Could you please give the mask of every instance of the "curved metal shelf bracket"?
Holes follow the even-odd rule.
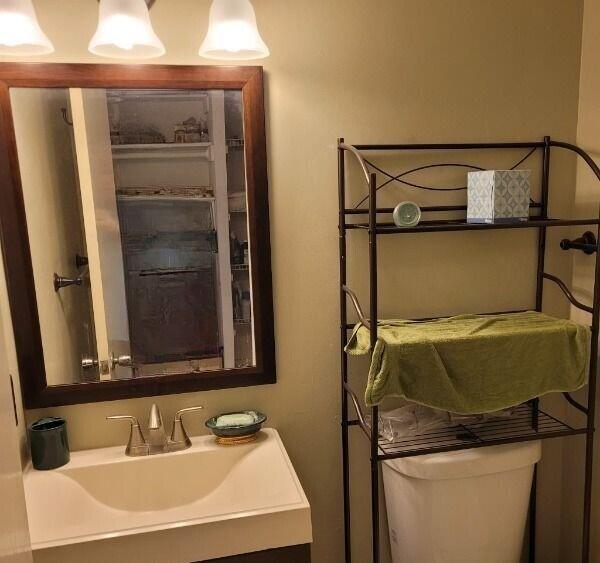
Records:
[[[585,151],[576,145],[561,141],[549,140],[549,146],[566,149],[579,155],[589,166],[599,180],[600,180],[600,169],[591,156]],[[360,151],[353,146],[346,143],[339,143],[338,148],[350,152],[355,155],[361,167],[364,176],[367,183],[369,182],[370,176],[366,162]]]
[[[600,168],[589,154],[585,151],[579,147],[570,143],[563,142],[559,141],[550,140],[549,144],[552,146],[568,150],[577,154],[585,161],[596,176],[599,181],[600,179]]]
[[[344,292],[348,295],[355,309],[360,321],[366,328],[370,330],[371,328],[369,320],[367,320],[364,314],[361,306],[357,296],[348,286],[344,285],[343,284],[342,288]]]
[[[366,162],[361,153],[354,146],[343,143],[339,143],[338,146],[339,149],[347,151],[353,154],[357,159],[361,168],[367,184],[368,186],[370,181],[370,176]]]
[[[370,439],[371,436],[371,432],[368,424],[365,419],[357,397],[356,395],[347,382],[344,382],[343,385],[345,392],[349,395],[357,415],[358,423],[361,428]]]
[[[555,283],[561,290],[565,295],[570,302],[576,307],[589,313],[593,314],[594,311],[592,307],[588,306],[576,299],[564,282],[557,277],[550,274],[543,272],[542,277],[551,281]]]
[[[377,175],[369,171],[369,167],[389,178],[377,187],[376,192],[393,182],[398,182],[404,185],[418,189],[436,191],[444,191],[449,192],[467,190],[467,186],[441,188],[419,184],[401,179],[416,172],[434,168],[452,167],[456,167],[482,171],[485,169],[476,165],[452,162],[429,164],[410,169],[394,175],[377,166],[371,161],[365,158],[361,152],[354,146],[340,141],[338,148],[352,153],[357,159],[362,170],[367,185],[370,185],[371,176]],[[512,170],[516,168],[531,156],[540,146],[533,146],[529,152],[512,166],[509,168]],[[360,205],[369,199],[369,194],[360,200],[353,208],[358,209]]]
[[[568,402],[575,408],[583,413],[587,416],[588,414],[588,409],[575,400],[568,392],[563,392],[563,395],[567,401]]]

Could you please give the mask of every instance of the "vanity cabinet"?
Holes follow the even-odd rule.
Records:
[[[311,563],[310,544],[289,547],[247,554],[224,558],[214,559],[211,563],[283,563]]]

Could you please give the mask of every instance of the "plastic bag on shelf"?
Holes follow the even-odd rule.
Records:
[[[435,429],[452,427],[461,424],[471,424],[499,418],[507,418],[513,415],[513,408],[506,409],[490,413],[471,415],[462,415],[439,410],[414,403],[408,403],[404,406],[388,411],[381,411],[379,415],[379,428],[380,436],[389,442],[393,442],[401,438],[425,433]]]
[[[418,404],[413,403],[409,403],[404,406],[385,412],[380,412],[379,418],[380,436],[391,442],[406,436],[410,436],[423,433],[433,429],[445,427],[450,425],[448,413]]]

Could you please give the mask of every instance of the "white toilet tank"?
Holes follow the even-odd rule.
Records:
[[[384,461],[383,474],[393,563],[520,563],[534,466],[541,458],[541,441],[532,441],[513,444],[480,448]]]

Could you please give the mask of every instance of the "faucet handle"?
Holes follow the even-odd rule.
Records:
[[[125,420],[129,421],[131,425],[129,438],[125,453],[129,456],[139,456],[148,455],[149,451],[148,445],[142,432],[138,421],[135,416],[127,415],[115,415],[106,417],[107,420]]]
[[[176,420],[181,420],[182,415],[189,412],[202,410],[205,407],[201,406],[195,406],[193,407],[183,408],[176,412],[175,417]]]
[[[181,409],[176,412],[169,444],[169,451],[177,451],[186,449],[191,446],[191,441],[186,431],[182,421],[182,417],[185,413],[202,410],[204,406],[197,406]]]

